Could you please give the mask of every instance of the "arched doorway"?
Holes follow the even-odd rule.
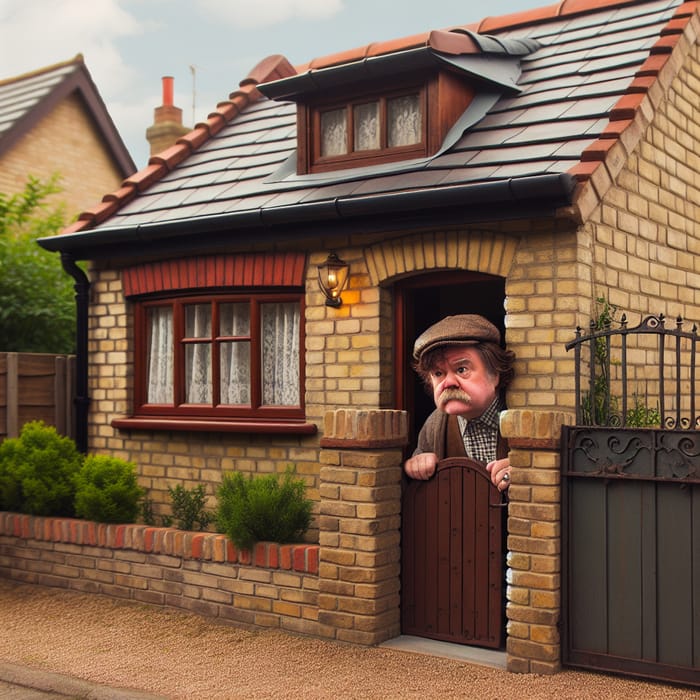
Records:
[[[405,482],[402,533],[402,633],[478,646],[501,648],[504,642],[504,569],[505,509],[488,503],[488,482],[473,464],[465,467],[451,464],[428,482]],[[411,367],[413,341],[424,329],[447,315],[471,313],[483,315],[504,332],[505,280],[499,276],[467,272],[438,272],[401,280],[395,287],[395,314],[394,323],[396,408],[408,411],[410,440],[407,456],[413,449],[418,432],[435,405]],[[415,517],[421,521],[417,527]]]

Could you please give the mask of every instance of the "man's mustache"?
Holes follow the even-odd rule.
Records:
[[[451,400],[458,400],[467,404],[471,404],[472,400],[471,396],[468,393],[461,389],[451,388],[447,388],[439,395],[439,407],[442,407]]]

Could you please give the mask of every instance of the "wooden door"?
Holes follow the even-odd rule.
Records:
[[[499,492],[492,484],[483,464],[467,458],[450,458],[440,461],[434,477],[427,481],[407,480],[403,496],[402,519],[402,633],[456,643],[500,649],[504,641],[503,609],[503,525],[505,512]]]

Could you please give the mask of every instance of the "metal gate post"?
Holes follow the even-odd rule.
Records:
[[[507,553],[507,669],[514,672],[552,674],[561,669],[561,648],[559,626],[561,615],[561,533],[560,446],[562,425],[575,423],[574,413],[552,411],[508,410],[501,417],[501,434],[508,439],[510,461],[513,468],[509,496]]]

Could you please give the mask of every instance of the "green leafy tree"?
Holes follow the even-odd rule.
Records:
[[[67,353],[74,353],[75,325],[75,310],[73,280],[63,269],[58,255],[44,250],[36,242],[38,238],[56,234],[65,226],[64,216],[60,208],[50,208],[46,201],[49,196],[60,191],[56,176],[45,183],[30,176],[23,192],[10,196],[0,193],[0,351]]]

